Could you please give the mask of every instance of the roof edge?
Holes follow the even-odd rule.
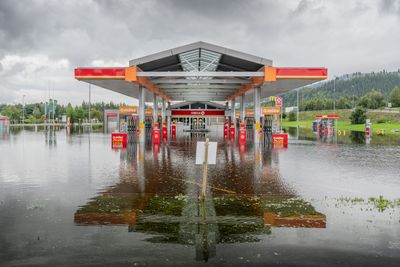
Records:
[[[174,48],[166,50],[145,56],[130,60],[129,62],[129,66],[139,65],[163,58],[175,55],[200,48],[227,55],[259,64],[268,66],[272,66],[272,60],[242,52],[228,48],[201,41],[196,42]]]

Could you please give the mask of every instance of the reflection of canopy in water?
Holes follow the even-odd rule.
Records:
[[[204,202],[197,198],[190,198],[180,195],[174,197],[168,196],[115,193],[108,193],[96,197],[90,202],[78,209],[74,217],[74,223],[82,225],[115,224],[129,224],[129,232],[139,232],[155,235],[145,240],[149,242],[185,244],[196,246],[196,260],[207,260],[216,254],[216,243],[256,242],[260,240],[259,235],[271,233],[271,226],[302,227],[312,227],[325,228],[325,216],[315,211],[311,204],[301,200],[279,199],[261,199],[257,197],[245,197],[231,196],[209,198]]]
[[[264,224],[275,226],[300,227],[312,227],[325,228],[325,216],[315,210],[311,204],[301,199],[274,198],[270,199],[251,198],[232,196],[211,198],[206,204],[203,212],[200,199],[188,198],[183,196],[169,197],[154,195],[141,196],[137,194],[105,194],[96,197],[76,211],[74,221],[78,224],[92,225],[99,224],[121,224],[138,225],[130,229],[163,233],[162,227],[170,228],[165,225],[194,224],[214,224],[221,226],[235,225],[234,231],[230,230],[230,234],[243,234],[243,230],[247,232],[263,232]]]

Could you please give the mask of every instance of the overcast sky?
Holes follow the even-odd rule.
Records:
[[[73,68],[80,66],[126,66],[131,59],[197,41],[204,41],[271,59],[275,66],[328,67],[330,76],[362,71],[396,70],[400,68],[400,0],[362,0],[358,1],[344,0],[301,0],[283,1],[239,0],[225,1],[210,0],[200,1],[192,0],[94,1],[76,0],[61,1],[1,0],[0,8],[0,103],[14,103],[22,101],[22,95],[26,94],[26,102],[43,101],[49,94],[63,103],[80,103],[88,98],[88,84],[73,79]],[[134,103],[126,97],[95,86],[93,90],[93,101],[110,101]]]

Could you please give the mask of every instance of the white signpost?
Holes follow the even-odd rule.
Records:
[[[206,153],[205,155],[206,145],[207,140],[206,142],[197,142],[196,153],[196,165],[200,165],[205,163],[205,159]],[[216,164],[216,156],[217,146],[217,142],[208,142],[208,148],[207,163],[212,165]]]
[[[194,164],[198,165],[203,164],[203,169],[202,190],[202,196],[203,200],[205,199],[206,191],[207,172],[208,168],[208,164],[216,164],[216,162],[217,142],[209,142],[209,141],[208,137],[205,142],[197,142],[196,153],[196,163]]]

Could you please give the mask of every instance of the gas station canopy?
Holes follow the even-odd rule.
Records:
[[[139,86],[143,87],[168,101],[228,101],[251,91],[256,87],[261,87],[261,97],[266,97],[289,91],[327,78],[327,68],[288,68],[274,67],[271,60],[203,42],[197,42],[183,46],[135,59],[129,61],[129,67],[76,68],[75,73],[75,78],[134,98],[139,98]],[[147,94],[146,101],[152,101],[153,97]]]

